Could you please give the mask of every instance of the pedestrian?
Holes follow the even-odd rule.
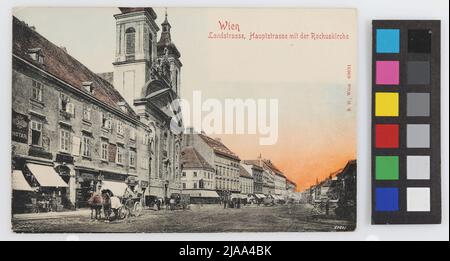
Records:
[[[170,198],[169,202],[170,206],[170,210],[172,210],[173,212],[175,205],[175,199],[174,198]]]
[[[165,209],[168,210],[170,209],[170,205],[169,202],[170,202],[169,198],[166,197],[164,200]]]
[[[156,206],[158,211],[161,209],[162,199],[157,198],[156,201]]]
[[[89,199],[88,198],[88,203],[90,207],[91,211],[91,219],[97,219],[95,220],[101,219],[101,209],[103,204],[103,200],[100,194],[94,191],[91,191],[91,195]],[[95,212],[95,217],[94,215]]]

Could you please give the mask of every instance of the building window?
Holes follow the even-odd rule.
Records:
[[[130,140],[135,141],[136,139],[136,133],[134,129],[131,129],[130,132]]]
[[[130,167],[135,167],[136,152],[132,150],[130,150],[129,155],[129,163]]]
[[[196,189],[197,189],[197,182],[194,182],[193,184],[193,188]]]
[[[108,161],[108,156],[109,150],[108,145],[110,145],[106,142],[102,142],[101,147],[101,159],[104,161]]]
[[[111,126],[112,127],[110,116],[109,118],[104,112],[102,115],[102,126],[104,129],[111,130]]]
[[[196,177],[197,177],[197,172],[193,172],[193,176]]]
[[[144,133],[143,138],[143,145],[148,145],[149,143],[149,134],[148,133]]]
[[[34,80],[32,80],[32,99],[37,101],[42,102],[42,98],[43,84]]]
[[[126,51],[127,58],[129,58],[134,59],[135,47],[135,29],[132,27],[131,27],[127,29],[125,33]]]
[[[90,122],[91,120],[91,108],[88,106],[84,106],[83,111],[83,120]]]
[[[186,177],[186,172],[182,172],[182,177]]]
[[[84,157],[91,158],[92,154],[92,141],[91,137],[85,136],[83,136],[82,143],[82,156]]]
[[[41,146],[42,142],[42,123],[35,121],[31,121],[31,139],[32,145]]]
[[[123,123],[120,121],[118,121],[117,124],[117,129],[116,127],[117,134],[124,136],[123,135],[124,130]]]
[[[186,189],[186,183],[182,183],[182,188],[185,189]]]
[[[68,114],[69,116],[74,117],[75,117],[75,106],[74,104],[70,102],[70,100],[68,96],[64,94],[61,94],[60,97],[60,103],[59,101],[60,106],[60,110]]]
[[[151,34],[149,34],[149,56],[150,60],[153,60],[153,35]]]
[[[43,64],[44,62],[44,54],[43,56],[41,48],[31,48],[33,49],[28,49],[28,53],[32,59],[40,64]]]
[[[60,129],[60,151],[69,153],[70,149],[70,132],[62,129],[61,131]]]
[[[70,116],[75,117],[75,106],[74,104],[69,102],[67,105],[66,111]]]
[[[116,163],[121,164],[123,164],[123,151],[124,151],[122,147],[119,144],[117,147],[116,159]]]

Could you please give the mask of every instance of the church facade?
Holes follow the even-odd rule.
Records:
[[[182,135],[171,131],[171,121],[180,113],[171,105],[179,97],[181,64],[180,59],[180,53],[171,39],[171,28],[166,12],[164,21],[161,26],[160,38],[157,42],[157,36],[160,29],[155,21],[157,16],[152,8],[119,8],[121,13],[115,15],[116,23],[116,46],[113,79],[114,86],[131,106],[137,114],[141,122],[150,128],[152,135],[152,140],[150,144],[151,156],[151,168],[149,188],[150,195],[154,197],[169,197],[171,193],[181,193],[180,175],[181,177],[180,159]],[[177,119],[176,124],[182,125],[181,119]]]
[[[38,33],[36,29],[14,17],[13,24],[12,118],[13,212],[26,211],[26,205],[31,205],[27,197],[33,192],[52,199],[56,208],[74,208],[86,206],[89,193],[101,187],[110,186],[112,190],[125,184],[141,194],[149,202],[156,198],[165,198],[181,191],[180,176],[180,157],[182,134],[171,131],[177,111],[170,105],[179,97],[181,64],[179,51],[171,40],[170,26],[166,15],[158,41],[158,33],[161,29],[156,23],[156,14],[152,8],[119,8],[120,12],[114,16],[116,23],[116,47],[112,73],[96,74],[72,57],[65,48],[57,46]],[[181,118],[175,118],[177,125],[182,126]]]

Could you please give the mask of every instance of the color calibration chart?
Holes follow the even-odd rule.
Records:
[[[372,73],[372,224],[435,224],[441,222],[440,115],[440,21],[419,20],[415,21],[389,20],[374,20],[372,24],[373,28]]]

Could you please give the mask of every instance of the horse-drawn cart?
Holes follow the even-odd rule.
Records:
[[[126,218],[130,216],[139,217],[142,212],[143,208],[142,199],[141,197],[123,197],[121,202],[122,204],[121,208],[119,210],[119,217],[122,219]]]
[[[115,212],[116,218],[123,219],[132,216],[136,217],[141,215],[143,208],[143,198],[142,194],[134,191],[130,189],[127,184],[118,182],[106,181],[102,181],[102,194],[107,195],[110,199],[109,207],[111,210],[107,214],[105,210],[105,215],[109,217],[111,214],[111,212]],[[104,209],[108,209],[108,207],[104,207]],[[108,201],[107,199],[105,203]]]

